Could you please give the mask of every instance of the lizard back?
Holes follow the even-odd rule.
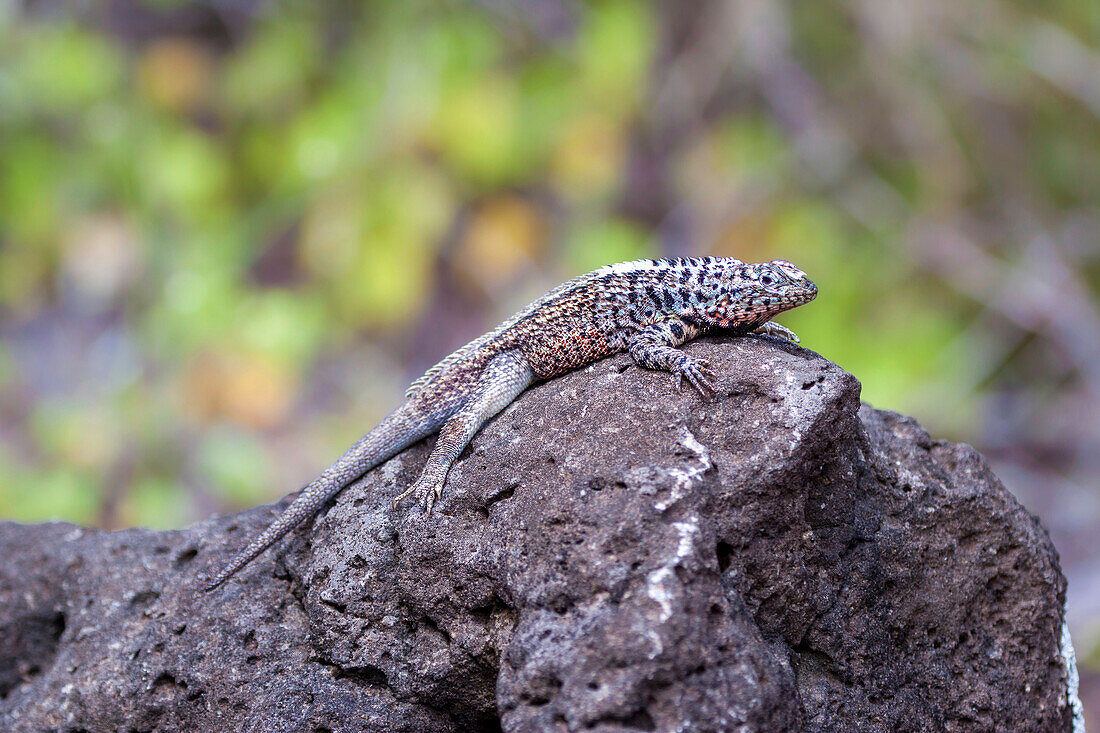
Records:
[[[516,313],[494,329],[462,347],[434,366],[411,385],[406,395],[410,398],[429,384],[454,371],[479,371],[497,354],[513,349],[520,351],[540,380],[550,378],[626,349],[630,335],[666,316],[689,314],[704,303],[699,288],[707,271],[744,264],[731,258],[702,257],[698,258],[644,259],[610,265],[566,281]]]

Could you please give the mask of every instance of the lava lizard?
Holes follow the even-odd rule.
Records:
[[[548,379],[617,352],[628,351],[638,365],[674,373],[678,387],[684,378],[704,396],[713,393],[713,375],[706,361],[688,356],[677,346],[708,331],[720,330],[734,334],[763,333],[798,342],[796,335],[769,318],[816,298],[817,288],[800,269],[784,260],[753,264],[730,258],[704,257],[632,261],[606,266],[561,284],[490,331],[441,360],[408,388],[405,401],[302,490],[286,510],[210,581],[204,590],[213,590],[303,521],[311,517],[346,486],[392,456],[434,432],[440,433],[419,479],[394,500],[394,505],[414,493],[424,495],[428,513],[441,494],[448,470],[477,431],[537,379]]]

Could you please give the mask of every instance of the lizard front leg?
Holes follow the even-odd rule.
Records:
[[[712,382],[715,378],[706,361],[688,356],[678,346],[700,334],[700,329],[695,326],[676,317],[668,317],[650,325],[637,332],[629,341],[628,350],[635,362],[646,368],[668,371],[675,375],[678,389],[684,378],[705,397],[715,392]]]
[[[763,324],[750,333],[756,334],[769,335],[784,339],[796,344],[800,343],[799,337],[792,331],[786,327],[774,321],[768,321]]]
[[[426,510],[430,513],[434,502],[440,498],[448,470],[481,426],[514,400],[534,380],[534,372],[518,351],[508,351],[498,355],[486,366],[469,399],[444,424],[420,477],[403,493],[394,499],[393,506],[414,493],[425,493]]]

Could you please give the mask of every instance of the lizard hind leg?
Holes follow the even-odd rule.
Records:
[[[534,379],[533,370],[518,351],[508,351],[497,355],[484,369],[470,397],[444,424],[420,477],[404,492],[394,499],[393,506],[413,494],[423,494],[429,515],[436,500],[440,498],[449,469],[473,436],[486,422],[514,400]]]

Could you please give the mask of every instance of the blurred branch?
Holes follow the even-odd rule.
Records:
[[[1044,21],[1036,21],[1031,24],[1025,43],[1025,60],[1034,72],[1080,102],[1096,116],[1100,118],[1100,55],[1086,47],[1071,34],[1062,28]]]
[[[1072,367],[1085,377],[1086,390],[1100,403],[1100,315],[1075,269],[1064,260],[1061,252],[1048,237],[1037,237],[1029,243],[1019,264],[1011,265],[991,256],[966,235],[962,223],[917,221],[908,240],[914,252],[920,253],[922,263],[961,293],[992,309],[1020,327],[1052,341],[1071,359]]]

